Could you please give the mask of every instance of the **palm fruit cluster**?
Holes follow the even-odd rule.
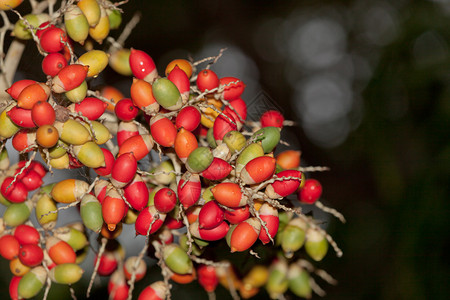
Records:
[[[29,299],[51,288],[51,282],[70,285],[82,279],[83,270],[80,266],[91,249],[89,236],[96,235],[98,245],[91,282],[98,276],[109,276],[108,292],[111,300],[132,299],[134,283],[146,277],[148,267],[143,257],[148,255],[158,260],[164,280],[155,282],[136,294],[139,299],[164,299],[170,297],[171,283],[186,284],[196,281],[209,293],[213,293],[219,283],[228,289],[233,297],[251,298],[264,288],[274,300],[287,293],[310,299],[312,291],[323,294],[312,278],[314,274],[334,284],[330,275],[325,276],[303,258],[320,261],[326,256],[330,242],[340,257],[341,251],[317,221],[303,213],[299,204],[317,204],[323,189],[318,180],[306,177],[305,172],[323,169],[300,167],[300,150],[277,151],[286,122],[280,111],[268,110],[256,121],[247,119],[247,105],[242,96],[246,86],[239,78],[230,76],[220,77],[208,65],[183,59],[173,59],[162,73],[146,51],[115,45],[102,49],[112,30],[121,27],[121,8],[109,1],[81,0],[64,2],[63,7],[53,13],[31,13],[19,18],[12,32],[16,39],[32,41],[43,56],[42,70],[48,80],[23,79],[12,83],[6,91],[9,96],[0,113],[0,202],[7,207],[0,221],[0,255],[9,261],[11,271],[10,298]],[[129,99],[111,85],[94,92],[90,82],[109,66],[123,76],[129,76]],[[123,226],[133,226],[137,235],[146,237],[145,245],[138,256],[127,256],[119,241]],[[242,273],[233,265],[233,255],[248,253],[259,256],[253,249],[270,253],[270,259]],[[89,175],[82,179],[72,178],[61,180],[52,176],[54,169],[78,169]],[[81,221],[57,227],[57,221],[70,207],[78,207]],[[9,141],[23,159],[11,166],[6,145]],[[0,10],[11,10],[23,1],[0,1]],[[215,252],[224,245],[231,256],[226,260]],[[340,217],[337,212],[320,204],[323,209]]]

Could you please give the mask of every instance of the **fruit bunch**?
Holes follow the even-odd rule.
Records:
[[[319,294],[323,293],[309,275],[314,272],[329,282],[335,283],[330,276],[324,276],[302,257],[305,253],[315,261],[323,260],[330,244],[340,257],[342,253],[330,236],[312,217],[304,214],[300,203],[313,204],[343,220],[342,215],[318,201],[322,192],[321,184],[304,173],[327,170],[323,167],[301,167],[300,150],[277,151],[284,127],[289,124],[278,110],[268,110],[257,121],[247,120],[247,106],[242,96],[246,86],[238,77],[220,77],[211,68],[220,55],[195,62],[184,59],[174,59],[159,73],[151,56],[143,50],[123,48],[123,37],[115,41],[109,30],[119,28],[121,21],[121,9],[110,1],[80,0],[67,2],[55,13],[49,1],[48,14],[34,12],[19,18],[12,33],[17,39],[32,39],[42,55],[42,70],[48,80],[21,79],[11,84],[6,91],[9,96],[0,114],[0,202],[8,207],[0,221],[0,255],[10,261],[12,277],[9,296],[14,299],[35,297],[45,286],[44,299],[53,282],[70,285],[80,280],[84,271],[79,266],[91,249],[89,236],[96,235],[98,246],[87,297],[96,276],[109,276],[108,292],[111,299],[131,299],[135,282],[145,278],[147,266],[143,258],[147,255],[157,259],[164,280],[155,282],[140,292],[138,299],[164,299],[170,297],[171,282],[185,284],[197,280],[207,293],[213,293],[219,283],[230,289],[232,297],[252,298],[264,285],[272,298],[278,298],[289,289],[297,296],[309,298],[312,290]],[[233,260],[224,260],[216,251],[225,245],[231,254],[248,253],[257,256],[256,248],[269,252],[271,259],[245,272],[233,270]],[[109,66],[120,74],[133,77],[129,82],[129,99],[112,86],[92,91],[93,80]],[[145,236],[145,244],[139,255],[128,257],[119,241],[123,226],[134,226],[136,234]],[[80,222],[57,227],[62,210],[73,207],[79,208]],[[60,179],[52,177],[53,169],[77,169],[82,171],[85,179]],[[11,166],[6,148],[8,140],[23,159]],[[19,5],[21,1],[1,1],[0,9],[7,10]],[[100,50],[104,40],[109,47]],[[36,160],[39,153],[42,163]]]

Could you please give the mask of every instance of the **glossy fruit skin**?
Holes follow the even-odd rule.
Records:
[[[228,113],[223,112],[225,113],[219,115],[215,120],[213,127],[213,134],[214,138],[219,145],[222,142],[223,138],[228,132],[232,131],[237,130],[237,127],[236,122],[234,118],[231,114],[231,113],[226,112]]]
[[[132,152],[136,159],[138,161],[148,155],[150,151],[153,147],[154,143],[152,136],[149,134],[145,134],[143,135],[139,135],[133,136],[129,138],[119,147],[119,151],[118,155],[119,157],[125,153]]]
[[[42,62],[42,69],[45,74],[49,76],[53,77],[57,75],[61,69],[67,66],[67,61],[64,56],[61,53],[57,52],[53,52],[55,53],[50,53],[46,56],[44,58]]]
[[[246,85],[241,81],[237,78],[233,77],[222,77],[224,78],[220,78],[220,84],[221,86],[225,86],[223,92],[223,96],[225,100],[231,101],[239,98],[243,92],[245,88]]]
[[[52,86],[52,90],[57,93],[62,93],[74,89],[82,84],[86,78],[89,67],[79,64],[71,64],[61,69],[58,73],[53,79]]]
[[[28,191],[32,191],[35,190],[40,187],[43,183],[42,177],[35,170],[31,169],[27,170],[26,170],[21,174],[26,174],[22,177],[21,181],[25,186]]]
[[[10,296],[12,300],[19,300],[18,290],[18,286],[20,281],[22,277],[18,276],[13,276],[11,279],[9,286],[9,296]]]
[[[119,156],[115,161],[111,173],[111,182],[117,187],[121,188],[123,187],[133,180],[137,170],[137,161],[135,157],[132,153],[126,153]]]
[[[133,104],[143,111],[147,114],[150,114],[158,112],[160,108],[160,106],[153,95],[152,89],[152,85],[146,81],[142,79],[133,78],[133,82],[130,89],[130,93]]]
[[[205,229],[212,229],[221,224],[224,220],[224,210],[220,207],[219,206],[216,201],[210,201],[203,205],[198,216],[199,226],[200,228]]]
[[[146,184],[140,176],[136,174],[132,181],[128,185],[124,187],[124,195],[128,202],[135,210],[140,211],[147,205],[149,196],[149,192],[148,188]]]
[[[177,194],[180,202],[184,207],[186,209],[195,204],[198,200],[201,194],[201,184],[199,176],[196,174],[192,174],[188,180],[186,178],[187,174],[184,174],[181,179],[178,185],[177,190]],[[185,185],[185,180],[187,182]]]
[[[131,51],[129,60],[130,66],[134,76],[139,79],[143,79],[151,84],[158,75],[157,69],[155,64],[153,60],[148,54],[143,51],[131,48]]]
[[[117,141],[119,148],[123,143],[124,141],[133,136],[139,135],[139,133],[138,128],[136,124],[132,122],[127,122],[121,121],[118,126],[117,136],[116,134]]]
[[[207,179],[212,180],[221,180],[225,178],[231,173],[232,169],[232,167],[227,161],[217,157],[214,157],[213,161],[212,162],[209,167],[202,172],[201,171],[201,176]]]
[[[20,245],[34,244],[36,245],[38,244],[40,239],[40,235],[38,231],[33,227],[29,225],[23,224],[18,226],[14,229],[14,237],[16,238]]]
[[[216,73],[211,70],[207,69],[201,70],[198,74],[196,82],[197,86],[201,92],[205,92],[207,90],[209,91],[215,88],[219,87],[220,82],[218,77]]]
[[[11,260],[17,257],[18,257],[19,253],[20,245],[19,241],[12,235],[8,234],[6,234],[0,237],[0,255],[4,258],[8,260]]]
[[[168,188],[163,188],[156,192],[156,193],[154,197],[154,204],[156,209],[161,213],[167,213],[174,209],[175,206],[177,202],[177,198],[175,193],[172,189]]]
[[[12,177],[8,177],[6,178],[5,178],[2,184],[0,189],[3,196],[4,197],[9,201],[15,203],[21,203],[25,201],[26,201],[28,195],[28,191],[26,187],[20,180],[16,180],[11,186],[9,186],[12,182],[15,179]]]
[[[164,147],[171,147],[174,145],[177,133],[175,126],[168,118],[160,116],[161,115],[157,115],[150,120],[150,131],[155,141],[159,144]]]
[[[271,241],[270,238],[274,239],[278,231],[279,225],[278,210],[267,203],[264,203],[259,210],[260,217],[266,224],[267,230],[268,228],[268,233],[267,232],[264,228],[261,228],[259,236],[259,238],[263,244],[267,244]],[[270,236],[269,238],[268,234],[269,232]]]
[[[8,116],[13,123],[23,128],[32,128],[36,127],[35,123],[33,122],[32,115],[32,110],[20,108],[16,106],[7,112]]]
[[[54,126],[50,125],[42,125],[44,126],[40,126],[36,132],[36,140],[39,145],[45,148],[50,148],[56,145],[59,139],[59,133],[57,129]]]
[[[245,165],[244,169],[241,171],[241,175],[240,177],[242,181],[246,184],[253,184],[260,183],[271,178],[274,174],[276,165],[276,160],[272,157],[266,156],[262,156],[253,159]]]
[[[32,84],[36,83],[36,81],[28,79],[24,79],[17,81],[10,86],[6,91],[13,99],[17,100],[20,94],[24,88]]]
[[[246,205],[245,206],[237,208],[231,211],[227,210],[225,210],[224,215],[225,220],[226,220],[232,224],[239,224],[239,223],[244,221],[249,218],[250,214],[249,207],[250,206]]]
[[[215,200],[221,204],[226,206],[232,208],[243,206],[247,203],[247,198],[242,192],[240,187],[237,183],[227,182],[222,182],[217,185],[213,188],[211,190],[214,196]]]
[[[269,110],[264,113],[260,118],[261,126],[264,127],[272,126],[276,127],[281,128],[283,127],[284,117],[279,111],[273,110]]]
[[[137,107],[135,106],[134,105],[132,100],[128,98],[125,98],[116,103],[116,105],[114,111],[116,115],[120,120],[125,121],[131,121],[135,119],[139,111]]]
[[[285,150],[276,156],[277,162],[277,163],[281,168],[286,169],[294,169],[299,167],[300,163],[301,151],[289,150]]]
[[[275,175],[279,178],[286,177],[292,177],[292,179],[287,179],[279,181],[275,181],[275,182],[268,185],[265,192],[269,197],[273,199],[281,197],[285,197],[295,192],[299,187],[301,182],[302,172],[295,170],[286,170],[278,173]]]
[[[166,287],[163,281],[157,281],[146,287],[139,295],[138,300],[161,300],[165,299],[166,291]]]
[[[238,252],[244,251],[248,249],[255,243],[259,236],[261,228],[261,223],[254,216],[238,224],[236,228],[233,231],[231,235],[230,244],[231,252],[239,251]]]
[[[62,50],[64,46],[63,42],[67,42],[68,40],[67,36],[65,31],[61,29],[56,27],[52,27],[45,30],[42,34],[40,38],[40,44],[42,48],[45,52],[51,53],[58,52]]]
[[[31,116],[33,121],[36,126],[51,125],[53,124],[56,118],[56,116],[55,112],[53,108],[48,102],[44,101],[37,101],[33,106],[31,110]]]
[[[23,89],[19,95],[17,101],[17,106],[26,109],[32,109],[33,105],[39,101],[47,101],[50,93],[50,89],[44,83],[35,83],[28,86]]]
[[[47,239],[46,244],[46,248],[49,255],[53,262],[57,265],[67,263],[75,263],[76,259],[76,255],[73,249],[68,243],[53,236],[48,238]]]
[[[165,78],[157,78],[154,82],[152,86],[152,92],[154,97],[159,104],[165,109],[172,111],[180,109],[182,107],[183,101],[180,92],[174,83],[172,83],[169,79]]]
[[[167,77],[178,89],[181,95],[183,103],[186,103],[189,97],[190,87],[190,82],[188,77],[184,71],[182,70],[177,66],[176,65]]]
[[[119,193],[114,190],[109,190],[107,193],[105,198],[102,203],[102,212],[103,218],[108,227],[109,231],[114,231],[118,223],[120,223],[124,216],[126,215],[128,208],[124,201],[121,197]]]
[[[19,252],[19,256],[18,256],[21,262],[25,265],[32,267],[39,265],[42,261],[44,257],[43,251],[38,245],[34,244],[28,244],[22,246]]]
[[[207,169],[210,166],[214,159],[214,157],[210,148],[208,147],[198,147],[192,151],[189,155],[186,162],[186,167],[189,172],[194,173],[200,173]]]
[[[197,139],[194,134],[187,130],[183,128],[181,128],[178,132],[175,139],[174,146],[175,151],[180,160],[184,163],[186,163],[186,161],[191,153],[197,148],[198,148],[198,143]]]
[[[189,131],[193,131],[197,128],[200,123],[201,116],[200,112],[196,107],[192,106],[186,106],[181,109],[176,118],[175,124],[178,130],[179,129],[184,128],[184,129]]]
[[[302,202],[309,204],[312,204],[317,201],[320,197],[322,193],[322,187],[319,181],[315,179],[307,179],[302,189],[299,191],[298,195],[298,199]]]
[[[98,175],[103,176],[108,176],[111,174],[115,160],[113,154],[109,150],[104,148],[100,148],[103,153],[105,164],[105,166],[103,167],[94,168],[94,170]]]
[[[159,214],[159,217],[159,219],[153,223],[150,231],[149,234],[151,234],[157,231],[163,224],[166,215],[164,214],[160,214],[158,213],[155,207],[153,206],[149,206],[145,208],[139,213],[139,214],[136,220],[135,227],[137,235],[138,234],[146,236],[152,222],[156,215]]]
[[[81,278],[84,271],[83,270],[79,265],[70,263],[64,263],[66,264],[62,264],[58,265],[51,269],[49,275],[52,280],[53,281],[60,284],[73,284],[79,281]]]
[[[80,208],[80,213],[82,220],[86,227],[97,233],[99,233],[102,227],[103,223],[102,210],[101,205],[97,198],[93,195],[87,194],[82,198]]]
[[[81,113],[84,117],[86,117],[90,120],[95,120],[99,118],[105,111],[108,104],[97,98],[93,97],[86,97],[84,100],[78,103],[74,104],[74,111],[77,112]]]
[[[200,222],[196,221],[189,226],[189,229],[192,235],[197,238],[201,239],[205,241],[215,241],[223,239],[227,234],[230,229],[230,227],[227,222],[224,221],[217,226],[211,229],[205,229],[199,228],[199,223]]]

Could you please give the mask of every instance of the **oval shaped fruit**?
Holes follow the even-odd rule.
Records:
[[[17,106],[26,109],[32,109],[33,105],[39,101],[47,101],[50,94],[50,88],[43,83],[38,82],[33,84],[29,85],[22,90],[18,97],[17,102]]]
[[[183,128],[181,128],[178,132],[175,139],[174,146],[175,151],[179,159],[184,163],[186,163],[186,161],[191,153],[197,148],[198,148],[198,143],[197,139],[193,133]]]
[[[87,74],[87,77],[96,77],[105,69],[108,64],[108,56],[104,51],[98,50],[90,50],[79,57],[77,63],[84,65],[89,67]]]
[[[242,81],[237,78],[233,77],[222,77],[224,78],[220,78],[220,86],[223,87],[223,97],[224,99],[229,101],[234,100],[239,98],[244,91],[244,90],[246,86]]]
[[[205,204],[202,207],[199,213],[198,217],[199,227],[203,229],[212,229],[221,224],[224,220],[224,210],[220,207],[219,206],[216,201],[210,201]]]
[[[174,59],[176,60],[172,60],[167,66],[165,70],[165,75],[168,76],[170,72],[174,69],[175,66],[177,66],[183,71],[184,71],[188,78],[190,78],[192,75],[193,70],[192,65],[190,62],[184,59]]]
[[[108,36],[110,29],[110,25],[108,16],[106,12],[106,10],[101,4],[100,7],[100,17],[99,21],[94,27],[90,27],[89,30],[89,36],[100,44],[102,44],[103,40]]]
[[[230,244],[231,252],[237,252],[244,251],[248,249],[255,243],[259,236],[261,229],[261,225],[260,221],[256,218],[252,217],[238,224],[236,228],[233,231],[231,235]]]
[[[88,228],[97,233],[99,233],[102,227],[103,223],[102,208],[100,202],[93,195],[87,194],[82,198],[80,208],[80,214],[84,224]]]
[[[210,166],[213,161],[214,157],[210,148],[208,147],[199,147],[195,149],[190,153],[186,162],[186,167],[189,172],[194,173],[199,173],[205,170]]]
[[[158,103],[153,95],[152,89],[152,85],[146,81],[142,79],[133,78],[133,82],[130,89],[131,98],[133,102],[138,108],[142,110],[148,115],[150,115],[158,112],[160,107]]]
[[[66,263],[75,263],[76,259],[76,255],[74,250],[72,248],[68,243],[53,236],[51,236],[46,239],[46,250],[51,259],[54,263],[58,265]]]
[[[299,190],[298,195],[298,199],[302,202],[309,204],[312,204],[317,201],[320,197],[322,193],[322,187],[319,181],[315,179],[306,179],[303,187]]]
[[[209,69],[204,69],[198,73],[196,82],[198,89],[202,92],[209,91],[213,89],[218,88],[220,82],[218,77],[217,74],[213,71]]]
[[[51,27],[41,32],[40,39],[39,37],[40,43],[40,45],[44,51],[49,53],[58,52],[62,50],[64,46],[64,43],[68,42],[68,39],[66,33],[63,29],[56,27]]]
[[[160,115],[155,115],[157,116],[152,117],[150,121],[150,131],[152,136],[157,143],[164,147],[171,147],[174,145],[177,134],[176,126],[167,118]]]
[[[123,154],[128,152],[133,153],[137,161],[141,160],[143,158],[148,155],[150,151],[153,147],[154,143],[152,136],[149,134],[139,135],[133,136],[129,138],[119,147],[119,151],[118,155],[119,157]]]
[[[71,203],[80,200],[83,195],[85,195],[88,190],[89,186],[87,182],[81,180],[73,179],[66,179],[56,183],[53,187],[51,193],[52,198],[57,202],[64,203]]]
[[[154,80],[158,75],[158,73],[154,62],[152,58],[148,54],[143,51],[131,48],[131,50],[129,61],[132,72],[134,76],[139,79],[142,79],[152,84]]]
[[[83,45],[85,41],[89,34],[89,25],[88,21],[86,17],[80,8],[76,5],[72,4],[66,8],[64,15],[64,23],[66,31],[69,36],[73,41],[78,42]]]
[[[20,225],[15,228],[13,233],[15,238],[16,238],[20,245],[34,244],[38,244],[40,239],[40,235],[38,231],[33,227],[29,225],[23,224],[21,225]]]
[[[282,114],[278,111],[274,110],[269,110],[262,114],[260,118],[261,125],[262,127],[266,127],[271,126],[281,128],[283,127],[284,118]]]
[[[89,68],[89,67],[84,65],[78,64],[70,64],[61,69],[61,71],[53,78],[52,83],[52,90],[56,93],[61,93],[69,91],[81,85],[86,78]]]
[[[25,274],[19,282],[17,287],[18,295],[22,298],[28,299],[33,297],[37,295],[42,289],[46,282],[47,276],[47,272],[43,266],[37,266],[29,271],[27,274]]]
[[[261,142],[261,144],[264,150],[264,153],[268,153],[272,152],[279,143],[281,137],[280,135],[280,131],[279,127],[267,126],[255,132],[252,137],[256,140]]]
[[[248,199],[246,195],[242,193],[240,186],[236,183],[228,182],[222,182],[217,185],[211,189],[215,200],[221,204],[231,208],[238,207],[242,206],[246,204]]]
[[[180,202],[184,207],[186,209],[195,204],[198,200],[201,194],[201,184],[199,176],[196,174],[191,174],[189,178],[186,172],[182,177],[178,184],[177,188],[177,192],[178,198]]]
[[[165,78],[157,78],[153,83],[152,88],[152,92],[154,97],[159,104],[166,109],[172,111],[180,109],[182,106],[182,98],[180,92],[174,83],[172,83],[169,79]]]
[[[18,256],[21,262],[25,265],[30,267],[34,267],[40,264],[41,264],[42,260],[43,260],[44,256],[43,250],[38,245],[34,244],[28,244],[22,246],[19,251],[19,256]]]
[[[32,120],[36,126],[51,125],[53,124],[56,118],[56,116],[55,112],[53,108],[48,102],[44,101],[37,101],[33,106],[31,110],[31,116]]]
[[[185,274],[192,273],[193,265],[192,261],[187,254],[179,245],[175,244],[168,244],[163,249],[163,258],[167,266],[172,271],[179,274]]]
[[[83,270],[79,265],[71,263],[66,263],[64,264],[56,265],[55,267],[51,269],[49,273],[49,277],[55,282],[61,284],[73,284],[79,281],[81,278],[84,271]]]
[[[0,237],[0,255],[4,258],[8,260],[11,260],[17,257],[18,257],[19,253],[20,245],[19,241],[12,235],[8,234],[6,234]]]
[[[108,227],[108,231],[114,231],[118,223],[120,223],[124,216],[126,215],[128,208],[124,201],[116,190],[110,189],[107,193],[105,198],[102,203],[102,215],[104,220]]]
[[[36,127],[35,123],[33,122],[31,110],[27,109],[20,108],[16,106],[7,112],[8,116],[13,123],[23,128],[32,128]]]
[[[243,183],[251,185],[253,184],[260,183],[271,178],[275,172],[276,162],[275,158],[267,156],[262,156],[253,159],[245,165],[240,174],[240,178]]]
[[[136,234],[147,236],[147,233],[151,234],[157,231],[163,224],[164,220],[166,216],[165,214],[159,214],[155,207],[151,205],[143,209],[139,214],[136,220],[135,224]],[[154,220],[158,214],[158,218],[155,222]]]

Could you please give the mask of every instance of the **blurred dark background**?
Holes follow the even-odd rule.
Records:
[[[248,85],[243,98],[254,111],[270,105],[281,110],[287,119],[294,120],[298,125],[285,131],[285,139],[302,151],[302,165],[330,166],[331,171],[308,175],[322,181],[324,203],[341,211],[347,217],[347,225],[330,218],[328,230],[345,252],[342,258],[336,258],[332,250],[318,266],[326,270],[339,280],[337,287],[319,282],[327,292],[327,299],[448,299],[450,295],[450,229],[448,219],[450,211],[450,0],[347,1],[147,1],[141,0],[123,4],[125,24],[134,12],[141,11],[142,19],[124,45],[143,50],[152,56],[161,72],[171,59],[192,57],[196,60],[217,54],[221,48],[227,48],[219,62],[211,68],[220,76],[237,76]],[[105,81],[125,89],[132,81],[108,71],[98,82]],[[178,290],[173,299],[188,297]],[[24,72],[31,70],[29,64],[23,64]]]

